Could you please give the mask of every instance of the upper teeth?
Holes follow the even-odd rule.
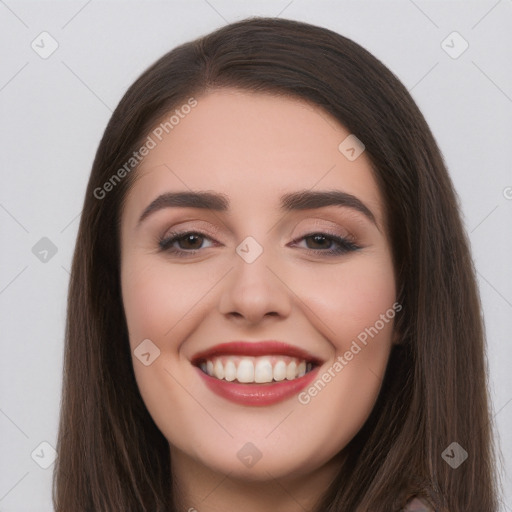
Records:
[[[201,363],[200,367],[202,371],[215,378],[228,381],[232,381],[236,380],[241,383],[268,383],[274,381],[292,380],[302,376],[312,369],[312,363],[308,363],[304,360],[283,356],[270,356],[256,357],[234,356],[224,356],[220,357],[214,357]]]

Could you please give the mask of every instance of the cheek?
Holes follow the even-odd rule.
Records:
[[[375,252],[357,257],[336,268],[336,272],[326,266],[317,270],[313,278],[304,279],[301,295],[308,297],[307,304],[315,314],[310,316],[310,320],[332,346],[332,359],[323,372],[319,374],[320,383],[309,393],[307,389],[302,403],[309,403],[315,411],[335,417],[341,408],[350,412],[350,417],[344,420],[348,429],[351,423],[354,434],[370,412],[378,395],[392,345],[394,319],[400,309],[396,301],[396,287],[392,262],[388,252]],[[332,404],[338,404],[338,408],[333,408]]]
[[[163,260],[145,255],[136,255],[128,257],[123,263],[122,284],[123,304],[131,341],[148,338],[167,342],[173,338],[171,334],[175,326],[186,317],[195,313],[193,305],[200,303],[202,297],[206,295],[213,279],[211,271],[207,274],[203,268],[188,266],[180,268]]]
[[[377,322],[381,333],[380,339],[390,338],[393,322],[388,320],[383,328],[380,322],[381,316],[391,309],[396,299],[396,290],[393,266],[388,253],[381,251],[358,255],[345,264],[333,266],[319,266],[314,272],[306,273],[296,280],[298,294],[305,299],[318,318],[315,325],[334,347],[337,352],[348,350],[353,339]],[[386,343],[381,343],[386,349]]]
[[[184,406],[188,395],[184,395],[181,387],[175,383],[173,376],[181,383],[185,379],[180,375],[179,346],[190,327],[190,319],[197,315],[197,308],[191,308],[208,287],[208,281],[204,282],[200,270],[185,272],[175,265],[171,265],[164,259],[147,254],[126,251],[121,267],[121,277],[123,304],[129,335],[133,366],[138,387],[147,408],[162,432],[169,433],[167,429],[172,425],[173,436],[183,437],[187,427],[182,424],[187,418],[181,419],[171,415],[170,411]],[[139,343],[148,339],[153,343],[149,345],[149,352],[154,351],[156,346],[159,351],[151,353],[151,363],[146,366],[137,357]],[[158,353],[157,357],[153,358],[153,353]]]
[[[394,273],[391,259],[387,256],[374,253],[364,257],[360,257],[340,267],[336,273],[323,269],[315,274],[316,288],[312,295],[310,305],[323,319],[315,324],[333,347],[333,357],[312,384],[299,398],[301,403],[311,415],[322,415],[325,419],[325,436],[338,446],[343,446],[358,432],[373,408],[379,392],[391,349],[394,320],[401,308],[396,302],[396,291]]]

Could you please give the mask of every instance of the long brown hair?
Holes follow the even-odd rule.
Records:
[[[227,86],[298,98],[322,107],[364,143],[385,203],[402,311],[395,326],[402,342],[393,348],[378,400],[362,429],[344,449],[348,457],[319,504],[317,511],[399,511],[412,496],[425,497],[438,512],[496,512],[497,491],[483,323],[473,264],[459,212],[459,204],[441,154],[426,121],[404,86],[382,63],[354,41],[326,29],[291,20],[268,18],[250,18],[226,26],[208,35],[175,48],[147,69],[126,92],[108,123],[94,161],[84,201],[69,285],[61,413],[54,480],[54,502],[57,512],[173,511],[169,444],[151,418],[141,398],[134,376],[120,286],[119,222],[124,199],[137,169],[118,174],[164,114],[214,88]],[[455,470],[441,454],[455,441],[468,453],[468,458]]]

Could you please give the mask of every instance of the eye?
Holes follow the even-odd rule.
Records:
[[[348,238],[341,237],[330,233],[316,232],[304,236],[294,241],[294,242],[311,239],[314,246],[319,245],[322,247],[306,247],[309,249],[318,254],[322,255],[333,256],[355,251],[361,248]],[[328,242],[326,247],[326,242]]]
[[[173,232],[169,234],[169,236],[159,241],[159,245],[162,250],[181,256],[194,254],[201,248],[202,242],[204,239],[212,240],[211,238],[200,232],[190,231],[179,233]],[[178,247],[180,248],[172,247],[176,244],[186,247]]]
[[[306,249],[310,250],[317,254],[327,256],[333,256],[355,251],[362,248],[349,239],[334,234],[321,232],[315,232],[295,240],[291,243],[295,244],[300,241],[306,241]],[[159,246],[161,250],[178,256],[188,256],[193,255],[200,251],[205,240],[213,241],[213,239],[204,233],[192,231],[186,232],[172,232],[166,237],[159,241]],[[307,243],[309,239],[314,247]]]

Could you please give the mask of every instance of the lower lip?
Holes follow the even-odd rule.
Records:
[[[297,394],[304,388],[309,385],[318,373],[320,367],[318,366],[303,376],[290,381],[286,380],[281,382],[277,382],[262,384],[244,384],[226,381],[214,378],[205,373],[201,369],[196,368],[200,376],[211,391],[224,398],[238,404],[252,406],[265,406],[277,403]]]

